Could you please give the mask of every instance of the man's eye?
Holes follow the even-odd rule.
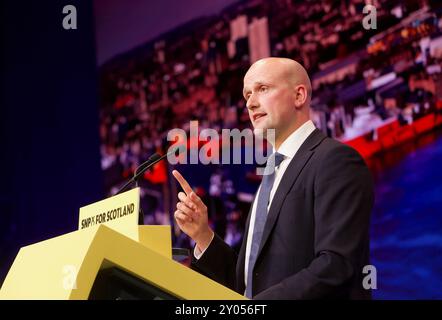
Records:
[[[266,92],[268,88],[269,87],[263,86],[260,87],[260,92]]]

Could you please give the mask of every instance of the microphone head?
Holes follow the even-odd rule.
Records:
[[[143,163],[137,167],[134,173],[134,176],[138,174],[138,172],[144,168],[149,166],[156,161],[162,157],[157,153],[156,153],[151,156]]]

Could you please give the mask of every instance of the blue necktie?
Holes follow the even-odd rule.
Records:
[[[257,201],[255,220],[251,247],[250,252],[248,269],[247,284],[245,296],[252,299],[252,283],[254,266],[256,261],[267,216],[267,209],[270,198],[270,194],[275,178],[275,168],[279,166],[284,159],[283,155],[276,152],[269,156],[264,173],[267,174],[263,176],[260,190]]]

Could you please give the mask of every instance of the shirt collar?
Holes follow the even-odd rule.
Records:
[[[293,158],[300,147],[303,143],[308,137],[316,128],[314,124],[310,119],[300,127],[293,132],[287,137],[276,151],[277,152],[283,155],[287,158]]]

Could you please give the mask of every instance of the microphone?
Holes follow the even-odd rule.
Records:
[[[160,158],[161,157],[157,152],[150,157],[143,163],[136,168],[134,175],[136,175],[139,171],[140,170],[145,167],[149,165],[153,162]]]
[[[115,193],[115,195],[117,195],[127,190],[130,185],[135,182],[136,183],[140,176],[150,168],[160,161],[167,157],[168,156],[173,154],[177,152],[178,150],[178,154],[182,152],[184,148],[176,147],[167,153],[162,156],[161,156],[157,153],[153,154],[150,158],[136,168],[134,175],[128,182]]]

